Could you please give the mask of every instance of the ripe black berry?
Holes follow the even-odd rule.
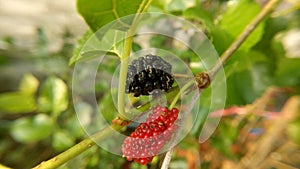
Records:
[[[174,78],[171,74],[172,66],[167,62],[160,57],[158,56],[149,54],[143,57],[139,57],[138,59],[133,60],[131,65],[129,65],[128,70],[126,84],[126,93],[133,93],[134,96],[137,97],[141,95],[149,95],[153,90],[158,89],[162,90],[167,91],[171,88],[173,83],[174,83]]]
[[[166,142],[170,140],[173,132],[178,128],[174,123],[178,116],[178,109],[174,108],[172,110],[168,110],[168,108],[158,106],[153,109],[153,113],[147,118],[146,122],[140,124],[130,136],[125,139],[122,146],[122,150],[123,154],[129,161],[133,160],[142,164],[146,164],[152,161],[153,157],[158,154]]]

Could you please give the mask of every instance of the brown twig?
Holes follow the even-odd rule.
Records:
[[[259,142],[250,150],[240,162],[237,167],[237,169],[239,169],[258,168],[260,165],[274,148],[278,139],[282,134],[287,124],[299,113],[300,103],[300,98],[299,96],[295,96],[291,98],[290,98],[285,105],[282,110],[282,118],[278,118],[273,124],[266,132]]]

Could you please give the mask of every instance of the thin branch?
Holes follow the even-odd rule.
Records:
[[[12,168],[5,166],[2,164],[0,164],[0,168],[3,169],[12,169]]]
[[[127,119],[125,113],[125,107],[124,109],[125,101],[125,95],[126,77],[128,69],[128,63],[131,49],[133,40],[133,37],[130,30],[130,33],[126,34],[129,36],[127,37],[126,38],[124,44],[124,50],[123,54],[121,58],[121,63],[119,79],[118,90],[118,109],[119,113],[123,119]]]
[[[121,118],[125,120],[128,119],[125,113],[125,107],[124,109],[125,101],[125,92],[126,80],[128,69],[129,59],[133,41],[133,36],[135,32],[137,26],[141,18],[140,12],[146,11],[149,7],[152,2],[152,0],[149,0],[146,4],[146,0],[143,0],[137,12],[138,12],[135,16],[132,24],[130,28],[127,32],[124,43],[124,49],[123,53],[121,57],[121,63],[119,79],[118,92],[118,110],[121,117]],[[145,3],[145,7],[144,5]]]
[[[191,88],[191,86],[194,82],[194,80],[192,80],[187,83],[179,90],[177,94],[174,98],[170,106],[169,105],[169,109],[172,109],[176,104],[179,99],[179,98],[183,92],[185,92],[190,86]]]
[[[187,78],[185,79],[191,78],[191,77],[185,74],[173,73],[173,76],[176,78]]]
[[[142,11],[142,12],[146,12],[150,6],[153,1],[154,0],[149,0],[148,3],[147,3]]]
[[[179,127],[174,135],[170,145],[171,149],[167,152],[163,161],[163,163],[161,169],[168,169],[168,167],[171,161],[173,151],[176,144],[176,140],[178,140],[179,135],[181,128],[182,127]],[[182,93],[183,93],[189,89],[194,82],[194,80],[192,80],[187,83],[187,84],[183,86],[181,90],[179,90],[179,91],[175,97],[169,108],[170,109],[174,107]],[[181,121],[184,122],[186,121],[187,113],[184,113],[182,117]],[[198,96],[198,94],[196,99],[194,96],[193,101],[195,102],[197,100]],[[187,111],[185,112],[190,112],[191,110]],[[183,124],[182,125],[183,127]]]
[[[100,141],[107,137],[108,136],[116,130],[120,130],[122,127],[123,126],[116,125],[112,125],[105,128],[97,133],[75,145],[66,151],[44,162],[41,162],[40,164],[33,168],[34,169],[49,169],[56,168],[85,151],[96,144],[94,141]]]
[[[162,169],[168,169],[169,167],[169,166],[172,156],[174,149],[175,148],[171,148],[166,154],[162,165],[161,168]]]
[[[208,71],[212,81],[213,78],[216,74],[223,66],[226,62],[233,54],[242,44],[247,38],[255,29],[259,24],[261,22],[271,13],[282,0],[270,0],[260,12],[246,27],[239,35],[235,40],[223,54],[221,55],[220,60],[219,62],[215,63],[215,65]]]

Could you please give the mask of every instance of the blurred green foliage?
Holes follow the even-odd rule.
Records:
[[[67,64],[73,64],[82,59],[89,59],[98,54],[105,51],[98,51],[84,55],[80,53],[85,43],[94,31],[115,19],[115,11],[121,17],[136,12],[141,1],[137,0],[130,3],[124,0],[114,1],[116,6],[111,1],[77,0],[77,9],[91,29],[77,41],[77,46],[69,42],[74,36],[67,31],[61,36],[63,43],[58,52],[49,52],[49,41],[42,27],[37,29],[36,42],[34,49],[18,49],[13,38],[1,39],[9,48],[0,49],[0,70],[5,73],[1,75],[0,90],[0,163],[16,168],[29,168],[65,150],[86,137],[77,119],[72,103],[72,67]],[[296,10],[286,15],[281,15],[265,19],[224,67],[226,75],[227,89],[226,107],[250,104],[257,98],[270,86],[279,86],[292,88],[299,92],[300,82],[300,56],[296,58],[289,58],[282,44],[282,36],[291,29],[299,29],[300,12]],[[181,16],[189,20],[203,31],[211,41],[220,56],[249,22],[260,11],[261,6],[252,0],[226,1],[213,1],[207,0],[199,2],[181,0],[161,1],[155,0],[148,11],[159,11]],[[98,147],[94,147],[60,168],[125,168],[129,165],[133,168],[148,168],[134,163],[128,163],[125,159],[105,151]],[[229,148],[238,136],[240,127],[232,127],[229,122],[223,121],[220,125],[212,139],[212,145],[227,157],[232,158],[239,158]],[[181,50],[175,47],[170,38],[159,36],[153,36],[148,43],[151,47],[165,49],[176,54],[190,66],[199,61],[194,53],[187,49]],[[107,113],[103,116],[109,121],[114,118],[113,114],[116,110],[112,99],[106,90],[109,86],[105,79],[96,79],[95,93],[98,101],[102,105],[98,108]],[[198,117],[190,136],[182,142],[180,146],[194,151],[198,151],[197,143],[189,144],[191,139],[197,139],[201,130],[206,115]],[[115,57],[99,68],[105,77],[111,77],[115,70],[118,63],[118,50],[107,53]],[[288,127],[289,137],[299,144],[299,118]],[[202,94],[208,98],[203,102],[200,113],[205,112],[209,109],[210,100],[209,89]],[[170,167],[182,166],[186,167],[188,163],[175,155]],[[142,50],[142,46],[136,41],[133,46],[133,51]],[[195,73],[203,70],[203,68],[191,66],[191,70]],[[156,166],[162,159],[156,159],[151,166]],[[26,65],[24,70],[17,71],[17,67]],[[9,67],[14,67],[13,71],[9,71]]]

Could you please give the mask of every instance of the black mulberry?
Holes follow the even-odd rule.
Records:
[[[158,56],[149,54],[143,57],[139,57],[138,59],[133,60],[131,65],[128,66],[128,70],[126,84],[126,93],[133,93],[135,97],[137,97],[141,95],[149,95],[153,90],[158,89],[162,90],[167,91],[171,88],[173,83],[174,83],[174,78],[172,74],[171,75],[172,66],[167,62],[160,57]]]

